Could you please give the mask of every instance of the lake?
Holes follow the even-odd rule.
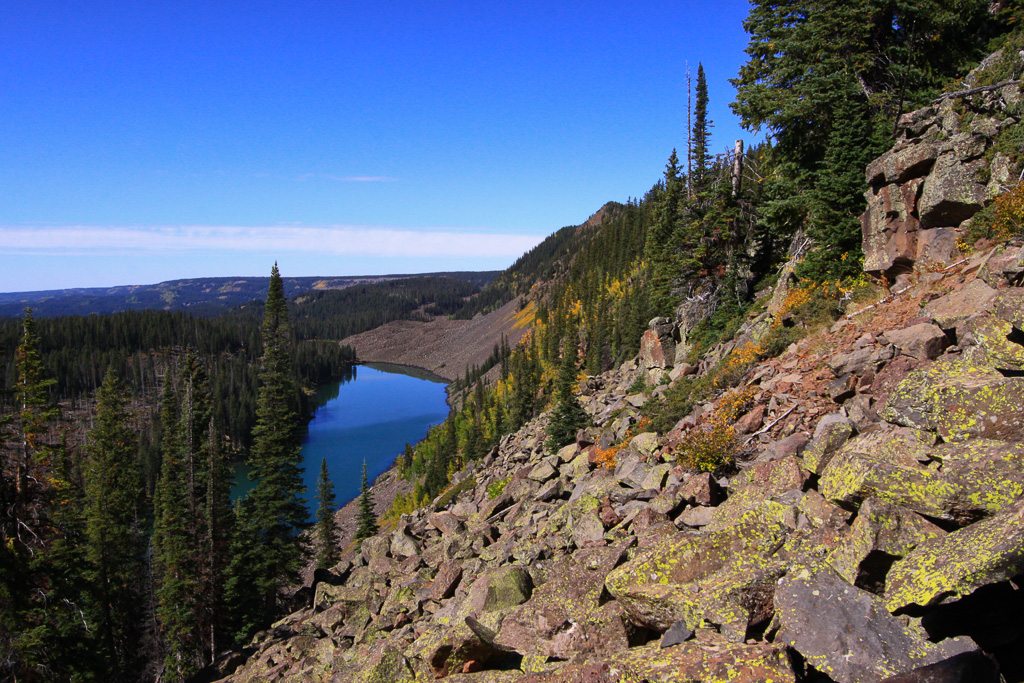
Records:
[[[404,452],[406,443],[414,444],[423,438],[431,426],[439,424],[447,417],[446,381],[421,369],[395,365],[374,363],[354,366],[351,378],[324,385],[318,391],[317,402],[319,406],[307,428],[302,447],[306,504],[312,521],[317,505],[317,488],[322,458],[326,460],[339,508],[359,495],[363,461],[365,457],[370,482],[383,472]],[[248,468],[243,462],[235,465],[235,478],[231,496],[233,501],[250,490],[256,482],[248,481]]]

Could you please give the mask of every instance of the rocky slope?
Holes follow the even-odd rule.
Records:
[[[1018,618],[1024,603],[1015,578],[1024,572],[1024,309],[1024,290],[1008,285],[1024,271],[1024,253],[1014,247],[981,254],[942,272],[914,274],[901,295],[846,317],[820,336],[806,338],[775,359],[750,369],[742,385],[750,407],[736,423],[742,465],[728,479],[687,472],[676,464],[676,451],[688,431],[706,429],[735,391],[696,409],[664,437],[643,430],[638,408],[656,396],[626,393],[639,373],[670,369],[655,328],[638,360],[585,383],[585,404],[596,425],[555,455],[543,451],[546,415],[505,439],[495,453],[456,475],[452,491],[363,545],[361,551],[316,581],[311,604],[255,638],[248,661],[225,680],[456,681],[833,680],[837,681],[996,680],[1024,680],[1024,626]],[[613,468],[600,466],[602,450],[621,443]],[[942,671],[945,678],[925,678],[924,671]]]
[[[866,268],[898,278],[898,286],[876,304],[853,306],[828,330],[811,331],[774,359],[749,365],[736,387],[695,408],[663,436],[647,430],[640,408],[663,399],[671,385],[705,375],[747,352],[786,319],[784,302],[792,282],[786,269],[766,310],[694,366],[681,363],[679,322],[653,320],[637,359],[582,384],[582,400],[594,424],[556,454],[544,450],[547,415],[542,415],[454,477],[452,487],[437,500],[362,544],[330,572],[317,573],[305,606],[255,637],[247,651],[222,657],[218,670],[226,681],[505,681],[523,683],[642,681],[890,681],[1024,681],[1024,440],[1024,249],[1009,243],[963,258],[955,246],[919,233],[947,228],[959,237],[966,214],[929,214],[915,190],[913,208],[883,212],[891,231],[865,218]],[[682,468],[678,454],[697,443],[734,453],[738,465],[723,478]],[[875,163],[867,180],[895,197],[923,176],[898,171],[881,187]],[[957,186],[939,183],[928,205],[952,207]],[[871,240],[906,241],[914,232],[915,247],[876,247]],[[639,379],[660,385],[648,393],[629,393]],[[908,124],[947,114],[908,114]]]

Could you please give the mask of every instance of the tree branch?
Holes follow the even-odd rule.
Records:
[[[958,98],[965,97],[980,93],[999,89],[1005,86],[1024,83],[1024,80],[1010,80],[992,85],[978,87],[944,94],[932,101],[932,104],[937,104],[946,99],[953,98]]]

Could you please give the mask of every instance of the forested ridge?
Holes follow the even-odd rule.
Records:
[[[692,128],[668,158],[664,174],[643,197],[607,205],[586,224],[561,229],[478,292],[472,283],[448,280],[398,281],[346,290],[305,292],[289,302],[275,265],[265,305],[248,304],[211,319],[160,311],[139,311],[100,316],[7,320],[0,324],[6,386],[0,488],[0,673],[19,680],[188,680],[228,647],[240,648],[290,606],[288,595],[308,554],[298,474],[299,428],[309,408],[304,390],[341,372],[355,358],[337,341],[390,320],[475,315],[521,296],[517,324],[530,328],[520,345],[499,345],[485,368],[477,368],[453,388],[459,395],[449,418],[399,458],[400,473],[414,483],[412,493],[397,498],[386,522],[431,500],[459,493],[450,477],[467,463],[480,460],[506,435],[550,408],[546,448],[553,453],[589,423],[576,398],[582,383],[636,355],[650,319],[662,315],[690,321],[681,348],[691,359],[734,332],[756,307],[776,268],[798,246],[805,255],[797,269],[808,300],[796,315],[832,315],[860,276],[860,232],[865,164],[887,145],[897,117],[941,94],[988,50],[1005,43],[1017,50],[1016,3],[754,2],[748,18],[748,60],[734,81],[738,94],[733,107],[747,128],[768,131],[770,139],[738,154],[714,154],[708,147],[707,87],[702,66],[697,66]],[[701,382],[682,382],[647,416],[660,432],[679,412],[739,378],[723,367]],[[226,462],[239,452],[246,452],[259,484],[234,510],[227,503]],[[78,442],[56,405],[78,412],[88,433]],[[790,342],[782,330],[754,355],[770,356]],[[641,378],[635,390],[653,389]]]
[[[99,288],[80,288],[44,291],[0,293],[0,317],[20,315],[24,308],[31,306],[37,317],[101,314],[132,310],[187,311],[196,315],[215,316],[239,305],[262,299],[268,285],[267,277],[219,277],[168,281],[150,285],[134,285]],[[370,276],[312,277],[293,277],[284,279],[286,296],[293,297],[310,290],[337,290],[352,286],[364,286],[413,277],[452,278],[482,286],[490,282],[499,273],[492,271],[475,272],[449,272],[422,274],[417,276],[398,274]]]

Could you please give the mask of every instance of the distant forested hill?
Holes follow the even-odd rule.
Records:
[[[28,292],[0,293],[0,317],[19,316],[25,307],[31,307],[36,317],[50,317],[112,313],[129,310],[152,310],[185,311],[204,316],[215,315],[238,305],[261,299],[266,295],[269,277],[217,277],[176,280],[149,285],[131,285],[106,288],[81,288]],[[457,272],[416,275],[399,274],[371,276],[327,277],[304,277],[284,278],[285,293],[289,298],[308,291],[335,290],[415,277],[445,277],[466,281],[481,288],[495,279],[497,271],[478,272]]]

